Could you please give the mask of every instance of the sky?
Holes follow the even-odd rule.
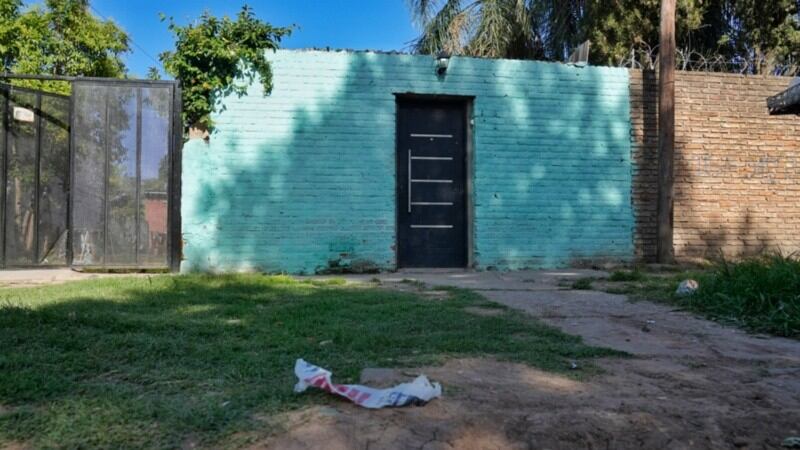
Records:
[[[131,75],[144,76],[150,66],[161,67],[157,62],[159,53],[172,48],[173,39],[165,23],[160,21],[159,13],[174,17],[178,23],[184,24],[196,19],[205,9],[218,16],[227,15],[234,16],[245,2],[251,6],[259,18],[275,26],[285,26],[293,24],[298,27],[291,37],[283,41],[283,48],[329,47],[334,48],[385,50],[403,50],[418,33],[412,24],[405,0],[168,0],[90,0],[96,14],[111,19],[124,28],[135,43],[131,45],[132,53],[124,56]]]

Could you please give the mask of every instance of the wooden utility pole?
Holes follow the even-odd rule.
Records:
[[[673,187],[675,132],[675,50],[676,46],[675,29],[675,20],[676,0],[662,0],[660,22],[659,71],[659,104],[658,125],[659,141],[658,196],[658,213],[657,220],[658,226],[657,257],[659,263],[669,263],[673,261]]]

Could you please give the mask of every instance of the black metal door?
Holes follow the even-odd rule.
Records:
[[[410,99],[399,100],[398,114],[397,161],[398,227],[398,266],[435,268],[463,267],[467,266],[466,173],[466,106],[459,102]]]

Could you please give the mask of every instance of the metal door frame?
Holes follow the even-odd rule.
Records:
[[[466,269],[473,269],[476,265],[474,247],[474,173],[474,121],[473,116],[475,96],[463,95],[424,94],[409,92],[403,93],[394,93],[395,101],[395,142],[394,146],[395,158],[395,166],[393,176],[395,180],[394,196],[395,208],[395,244],[394,248],[395,258],[394,270],[400,270],[399,251],[400,208],[398,198],[398,166],[401,162],[399,158],[400,128],[400,108],[402,103],[408,101],[420,101],[434,103],[456,104],[464,108],[465,140],[464,144],[465,150],[465,206],[466,236],[464,244],[466,248]]]

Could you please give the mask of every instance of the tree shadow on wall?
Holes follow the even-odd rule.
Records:
[[[630,159],[627,84],[618,73],[598,68],[579,69],[557,64],[454,58],[446,77],[436,77],[432,60],[422,57],[353,53],[345,55],[311,52],[280,52],[275,59],[275,90],[265,99],[256,84],[242,100],[227,99],[227,109],[215,119],[218,130],[205,150],[191,145],[186,152],[202,152],[203,165],[192,165],[193,155],[188,155],[187,173],[198,172],[191,181],[184,177],[184,227],[188,268],[253,269],[266,271],[317,272],[343,266],[395,267],[395,126],[396,106],[394,93],[442,94],[474,96],[475,257],[479,267],[519,268],[564,265],[578,259],[605,257],[624,259],[632,254],[630,195]]]

